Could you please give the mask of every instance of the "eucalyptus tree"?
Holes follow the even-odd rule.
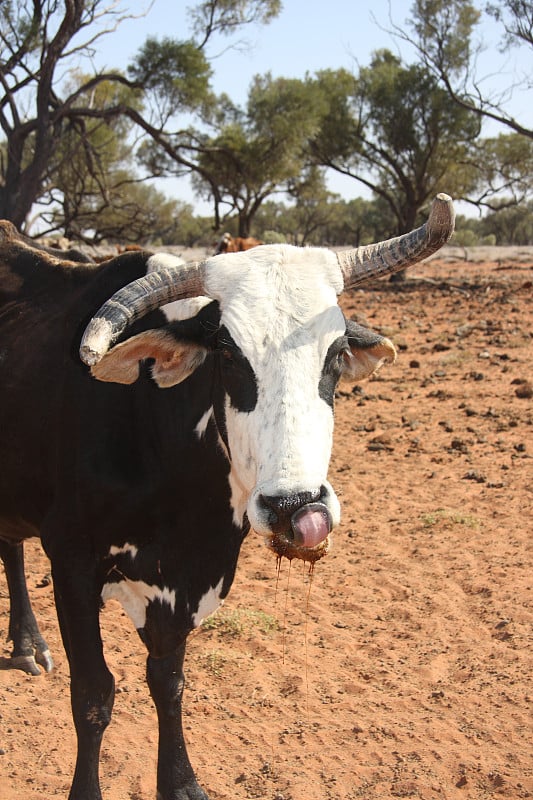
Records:
[[[116,202],[121,195],[128,193],[130,200],[130,217],[136,216],[132,208],[134,202],[130,188],[136,184],[136,177],[133,171],[131,153],[128,141],[132,126],[126,117],[118,116],[106,122],[96,117],[79,118],[66,125],[61,137],[49,158],[45,174],[41,178],[41,202],[39,207],[40,233],[44,234],[61,229],[68,238],[84,239],[89,238],[85,233],[89,228],[93,232],[90,238],[94,241],[105,238],[106,234],[98,227],[98,213]],[[83,94],[77,96],[74,106],[89,106],[93,109],[101,109],[112,103],[125,101],[136,104],[135,94],[126,87],[110,81],[103,81],[90,90],[90,98]],[[85,75],[75,71],[66,83],[66,90],[72,94],[89,79]],[[122,234],[117,229],[117,237]]]
[[[461,198],[474,183],[476,177],[468,155],[479,133],[479,120],[471,112],[450,103],[447,93],[439,86],[437,80],[422,64],[405,66],[398,57],[385,49],[374,53],[370,65],[359,69],[357,76],[345,70],[330,70],[317,73],[316,83],[327,106],[318,135],[310,140],[310,152],[315,162],[352,178],[368,189],[388,207],[399,234],[416,227],[420,214],[439,190]]]
[[[227,98],[219,103],[211,119],[211,130],[207,133],[192,132],[189,147],[196,150],[196,165],[193,182],[199,194],[214,203],[216,228],[221,226],[224,216],[236,216],[238,220],[238,236],[248,236],[251,232],[254,219],[259,209],[266,199],[278,193],[286,192],[291,182],[304,171],[308,162],[307,143],[318,131],[322,112],[321,97],[312,81],[282,78],[274,79],[268,74],[254,79],[250,88],[246,107],[241,109],[231,104]],[[172,159],[166,159],[166,170],[173,170]]]
[[[518,205],[502,207],[486,214],[478,221],[483,236],[494,235],[497,245],[533,246],[533,200]]]
[[[505,208],[521,204],[533,196],[533,139],[516,133],[501,133],[497,136],[481,139],[477,142],[471,156],[472,169],[477,178],[475,189],[464,199],[480,209],[500,212]]]
[[[531,58],[533,47],[533,5],[530,0],[500,0],[496,2],[472,2],[468,0],[414,0],[406,27],[393,25],[393,34],[415,47],[421,61],[435,76],[452,101],[460,107],[474,113],[482,120],[488,120],[524,137],[533,138],[532,118],[515,111],[508,101],[521,95],[520,109],[532,109],[533,72],[530,68],[512,72],[509,55],[511,51],[521,47]],[[484,15],[496,21],[500,33],[499,52],[495,48],[491,54],[491,66],[485,71],[481,71],[480,57],[487,47],[480,28]],[[504,89],[498,90],[493,77],[500,69],[510,73]]]
[[[184,40],[147,40],[126,74],[119,69],[85,70],[87,78],[75,85],[63,79],[81,64],[89,68],[101,37],[113,34],[124,20],[130,16],[118,0],[4,0],[0,5],[0,88],[0,216],[23,226],[35,202],[51,203],[58,153],[67,164],[66,142],[70,142],[80,167],[80,154],[86,153],[86,168],[90,174],[96,162],[94,127],[87,121],[99,119],[110,125],[119,118],[128,119],[141,132],[180,157],[179,151],[172,148],[174,117],[181,112],[199,113],[209,99],[211,70],[206,47],[213,36],[233,33],[239,26],[252,22],[267,22],[280,10],[279,0],[204,0],[191,9],[191,21],[194,37]],[[102,106],[92,104],[92,95],[103,82],[128,88],[129,98],[110,93],[110,101]],[[190,168],[186,157],[182,167]]]

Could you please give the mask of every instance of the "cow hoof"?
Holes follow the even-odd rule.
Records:
[[[51,672],[54,667],[54,663],[50,651],[47,649],[43,651],[37,651],[35,655],[35,659],[38,664],[42,666],[47,673]]]
[[[159,791],[157,791],[157,800],[209,800],[208,796],[199,785],[198,783],[194,782],[178,790],[177,793],[172,793],[168,796],[163,794]]]
[[[28,674],[36,676],[42,674],[38,664],[42,666],[46,672],[51,672],[54,666],[54,663],[49,650],[37,651],[35,656],[23,655],[11,657],[11,664],[14,669],[18,669],[27,673]]]
[[[13,656],[11,659],[11,664],[14,669],[18,669],[32,675],[36,676],[41,674],[41,671],[37,665],[35,657],[22,655],[23,656]]]

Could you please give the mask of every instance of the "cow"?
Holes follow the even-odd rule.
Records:
[[[390,340],[344,318],[336,298],[345,290],[423,259],[445,243],[453,231],[453,206],[448,195],[438,195],[425,225],[404,236],[337,254],[329,249],[273,245],[187,264],[168,254],[129,251],[102,264],[77,264],[43,252],[19,237],[10,223],[0,223],[0,419],[0,538],[12,605],[9,631],[17,664],[31,672],[52,668],[51,656],[29,609],[22,565],[24,539],[38,535],[51,564],[56,609],[70,671],[72,714],[77,737],[77,755],[69,799],[100,800],[99,751],[113,708],[114,680],[104,659],[99,622],[100,605],[113,597],[122,603],[147,650],[146,677],[158,716],[157,797],[161,800],[208,800],[189,762],[182,730],[183,664],[187,635],[224,601],[232,584],[242,540],[253,529],[277,556],[314,562],[327,554],[332,530],[340,523],[340,504],[327,476],[332,444],[334,395],[339,379],[358,381],[396,357]]]
[[[264,242],[253,237],[232,237],[230,233],[226,231],[216,245],[215,255],[223,253],[231,253],[245,251],[257,246],[265,244]]]

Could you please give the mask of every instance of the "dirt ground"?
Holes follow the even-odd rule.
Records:
[[[234,586],[223,609],[189,639],[184,722],[191,760],[211,800],[345,800],[408,797],[436,800],[533,797],[532,628],[533,342],[533,260],[504,260],[477,263],[446,257],[413,268],[401,292],[385,280],[343,298],[344,311],[392,337],[399,349],[398,362],[358,388],[342,385],[336,405],[336,434],[330,476],[341,497],[344,517],[328,556],[318,563],[312,576],[301,564],[284,562],[278,575],[275,559],[253,535],[245,542]],[[9,669],[7,589],[3,573],[0,582],[0,795],[3,800],[33,800],[67,796],[75,750],[70,713],[67,664],[60,642],[46,560],[34,541],[27,548],[28,582],[35,609],[57,664],[53,673],[35,678]],[[143,677],[145,653],[120,605],[110,602],[101,614],[107,657],[118,687],[113,720],[106,733],[100,766],[105,800],[147,800],[155,796],[156,719]]]

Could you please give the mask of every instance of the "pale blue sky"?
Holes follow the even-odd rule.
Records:
[[[390,38],[372,19],[372,13],[387,26],[389,9],[389,0],[284,0],[281,15],[267,26],[246,26],[232,38],[219,36],[209,49],[209,56],[217,56],[213,61],[215,90],[227,92],[239,102],[244,102],[251,76],[271,71],[275,76],[302,77],[305,73],[328,67],[352,67],[356,60],[365,64],[374,49],[384,46],[394,46]],[[187,9],[194,5],[194,0],[155,0],[146,16],[140,19],[124,21],[116,33],[100,43],[98,61],[113,66],[119,61],[126,64],[147,35],[187,38],[191,32]],[[408,14],[412,0],[393,0],[393,19],[402,23]],[[133,14],[149,6],[145,0],[133,0],[126,5]],[[241,41],[249,46],[238,50],[228,50],[229,43]]]
[[[367,65],[374,50],[385,47],[397,52],[398,44],[386,31],[391,28],[389,14],[396,25],[405,27],[413,0],[284,0],[281,15],[267,26],[246,27],[233,39],[219,37],[209,49],[214,71],[213,86],[216,92],[225,92],[237,103],[244,104],[253,75],[271,72],[273,76],[300,77],[321,69],[345,67],[351,69]],[[125,67],[148,35],[186,39],[191,33],[187,9],[194,5],[194,0],[155,0],[145,17],[134,20],[124,20],[116,32],[100,40],[96,60],[98,66]],[[482,33],[485,52],[480,59],[478,75],[484,77],[483,90],[500,94],[521,76],[533,74],[533,61],[530,48],[514,49],[504,56],[498,52],[498,28],[490,23],[484,25]],[[523,123],[533,125],[533,91],[515,91],[509,106]],[[199,213],[210,213],[210,207],[195,200],[186,180],[161,182],[160,189],[178,198],[194,204]],[[348,198],[361,195],[364,191],[355,180],[331,176],[330,188]],[[150,5],[144,0],[131,0],[124,4],[131,13],[140,13]],[[407,62],[415,60],[403,44],[401,53]],[[227,48],[236,40],[246,45],[236,50]],[[488,136],[501,130],[493,128],[486,131]]]

